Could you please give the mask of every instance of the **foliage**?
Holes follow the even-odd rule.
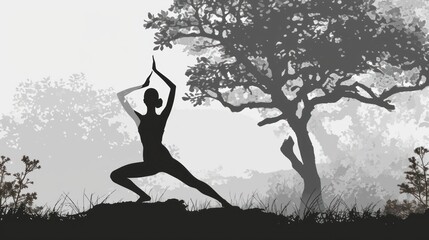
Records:
[[[399,200],[395,199],[396,200],[388,200],[384,208],[384,213],[392,215],[397,216],[403,219],[407,218],[410,214],[415,213],[419,213],[421,214],[425,212],[426,207],[423,205],[413,200],[412,201],[404,200],[401,203]]]
[[[400,189],[400,193],[404,193],[412,195],[418,203],[422,205],[426,208],[428,208],[429,198],[429,188],[428,184],[429,180],[428,171],[428,167],[427,167],[429,163],[425,163],[424,158],[425,154],[429,152],[429,150],[423,147],[418,147],[413,151],[418,155],[419,159],[416,159],[414,156],[407,159],[410,163],[409,170],[405,172],[407,182],[399,184]]]
[[[93,86],[86,78],[84,74],[74,74],[67,79],[57,79],[45,78],[41,80],[28,80],[20,83],[14,96],[13,106],[14,110],[9,114],[0,117],[0,128],[2,132],[0,146],[5,155],[17,157],[20,152],[25,152],[42,160],[43,169],[40,170],[41,174],[34,177],[38,184],[34,186],[39,195],[38,201],[51,204],[63,193],[69,193],[71,197],[76,198],[81,194],[84,188],[99,195],[105,194],[113,184],[109,177],[111,171],[133,159],[141,159],[141,147],[136,136],[128,134],[127,127],[136,127],[130,118],[127,126],[128,118],[122,108],[113,89],[99,89]],[[41,189],[50,189],[42,194]]]
[[[220,54],[197,58],[198,64],[188,70],[190,93],[184,98],[197,105],[202,104],[205,98],[214,99],[234,111],[240,111],[246,108],[276,108],[286,115],[294,113],[298,103],[303,102],[305,106],[305,113],[309,114],[316,104],[335,102],[344,97],[380,106],[390,110],[395,107],[386,99],[397,92],[412,90],[401,88],[396,82],[388,86],[382,83],[374,83],[370,85],[352,79],[355,75],[371,73],[384,74],[392,68],[399,72],[418,69],[421,76],[413,79],[410,83],[417,90],[429,85],[427,81],[423,82],[422,77],[427,74],[425,55],[427,50],[424,23],[415,18],[409,23],[403,21],[399,8],[394,8],[383,14],[377,11],[373,1],[362,0],[356,1],[303,1],[299,0],[283,1],[193,1],[177,0],[168,11],[163,11],[157,15],[150,14],[144,27],[158,30],[155,37],[156,50],[171,47],[176,40],[184,38],[200,38],[192,44],[196,50],[213,49]],[[231,104],[229,94],[235,95],[249,95],[240,106]],[[259,95],[268,95],[269,102]],[[284,116],[275,120],[283,120]]]
[[[39,160],[32,160],[27,156],[23,156],[21,160],[25,166],[24,171],[11,174],[8,170],[6,166],[11,159],[1,155],[0,166],[0,213],[1,213],[7,210],[10,211],[17,211],[22,208],[28,212],[31,212],[38,209],[33,207],[34,200],[37,199],[37,192],[26,193],[22,192],[26,189],[33,183],[28,177],[28,175],[37,169],[40,169]],[[12,174],[13,178],[12,180],[8,180]]]
[[[414,153],[418,155],[419,159],[416,159],[414,156],[407,159],[410,163],[408,171],[405,171],[405,177],[407,181],[398,185],[400,189],[400,193],[410,194],[414,199],[410,201],[408,200],[403,200],[402,202],[398,200],[389,200],[387,201],[384,209],[385,213],[401,217],[403,219],[404,219],[413,213],[424,213],[428,206],[429,196],[428,189],[428,185],[429,177],[427,173],[428,169],[427,164],[429,163],[425,163],[424,158],[425,154],[429,152],[425,147],[419,147],[414,150]]]

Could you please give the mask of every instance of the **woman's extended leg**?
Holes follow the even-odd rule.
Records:
[[[112,181],[128,189],[140,196],[137,202],[141,202],[148,201],[152,198],[148,195],[131,181],[129,178],[133,178],[149,176],[153,175],[159,172],[155,169],[149,165],[143,162],[137,162],[139,163],[134,163],[126,165],[117,169],[112,172],[110,176]]]
[[[165,170],[164,168],[163,171],[174,177],[178,179],[187,185],[191,187],[195,188],[200,191],[200,192],[217,200],[221,203],[223,207],[231,207],[231,205],[216,192],[207,184],[199,180],[192,175],[181,163],[176,160],[172,158],[167,165],[168,166]]]

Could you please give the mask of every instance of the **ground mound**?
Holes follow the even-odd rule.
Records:
[[[354,221],[334,222],[320,224],[311,217],[303,221],[292,217],[286,217],[264,212],[260,209],[218,208],[211,208],[198,211],[188,211],[184,202],[176,199],[171,199],[164,202],[146,203],[123,202],[111,204],[100,204],[83,213],[63,217],[59,216],[52,216],[48,218],[20,217],[2,218],[0,222],[0,233],[1,239],[388,239],[401,239],[419,235],[416,229],[425,225],[429,222],[429,212],[423,215],[414,215],[405,221],[391,216],[370,217]]]
[[[141,204],[130,202],[97,205],[92,209],[76,217],[84,221],[83,226],[87,228],[89,232],[102,232],[107,236],[115,238],[126,237],[137,237],[141,239],[176,239],[180,238],[193,239],[226,239],[233,236],[262,237],[266,237],[270,230],[277,225],[285,222],[285,218],[272,214],[262,212],[260,209],[254,209],[242,210],[238,208],[211,208],[198,211],[187,211],[184,202],[176,199],[171,199],[164,202],[148,203]]]

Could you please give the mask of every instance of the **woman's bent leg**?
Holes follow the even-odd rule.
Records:
[[[142,162],[134,163],[126,165],[113,171],[110,176],[112,181],[128,189],[140,196],[137,202],[141,202],[148,201],[152,198],[148,195],[130,180],[129,178],[135,178],[149,176],[156,174],[158,171],[149,165]]]

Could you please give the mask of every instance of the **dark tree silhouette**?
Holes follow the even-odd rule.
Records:
[[[395,109],[389,98],[396,93],[421,90],[428,86],[427,36],[423,27],[424,23],[415,18],[410,21],[404,20],[398,7],[384,12],[377,9],[373,0],[336,1],[328,0],[307,1],[299,0],[275,1],[252,1],[176,0],[168,10],[155,15],[150,13],[144,27],[158,30],[155,34],[155,50],[167,47],[171,48],[174,43],[191,39],[192,45],[190,50],[201,54],[210,51],[207,57],[198,57],[196,65],[189,68],[186,73],[190,90],[184,98],[198,106],[208,99],[217,101],[234,112],[239,112],[245,109],[272,109],[278,114],[263,120],[257,125],[261,126],[285,120],[296,135],[295,141],[290,137],[284,141],[281,150],[304,181],[301,210],[311,204],[318,210],[324,209],[321,193],[321,184],[316,165],[316,157],[307,126],[313,111],[317,105],[336,102],[344,98],[352,99],[381,107],[390,111]],[[378,77],[379,81],[363,81],[361,76],[368,74],[376,76],[382,76],[393,71],[399,73],[393,77]],[[415,76],[407,81],[398,80],[403,72],[414,72]],[[300,157],[292,151],[296,140],[298,144]]]

